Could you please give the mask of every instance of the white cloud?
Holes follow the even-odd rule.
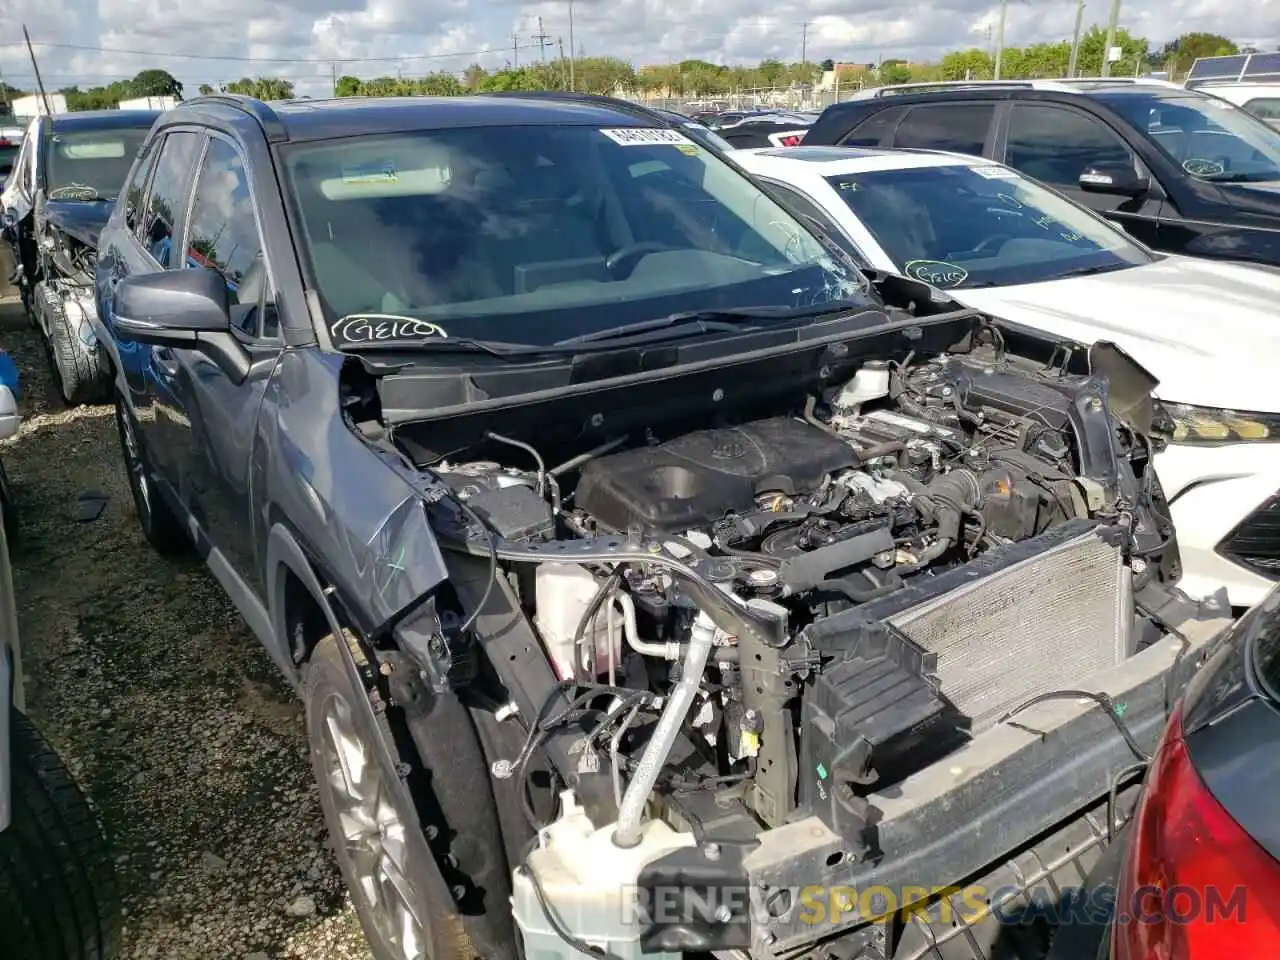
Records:
[[[0,6],[0,66],[8,83],[31,87],[33,71],[20,42],[23,21],[38,42],[146,52],[138,54],[37,46],[37,55],[48,86],[91,85],[129,77],[146,67],[166,68],[187,85],[232,80],[245,75],[278,75],[294,80],[300,93],[324,95],[334,71],[362,76],[417,75],[437,69],[460,71],[475,60],[491,69],[542,55],[534,46],[540,16],[544,32],[569,48],[568,0],[468,2],[464,0],[278,0],[267,5],[251,0],[176,4],[162,0],[12,0]],[[984,30],[996,20],[996,0],[928,0],[912,5],[876,0],[574,0],[574,41],[588,55],[614,54],[639,64],[697,57],[720,63],[754,62],[766,56],[799,60],[807,21],[808,58],[871,62],[882,56],[934,60],[949,49],[985,43]],[[1237,41],[1273,49],[1280,44],[1280,0],[1126,0],[1120,25],[1157,43],[1192,30],[1225,33]],[[1072,0],[1013,0],[1009,6],[1005,41],[1012,45],[1069,38],[1076,7]],[[1109,3],[1090,0],[1085,12],[1085,26],[1104,23]],[[513,34],[522,48],[512,53]]]

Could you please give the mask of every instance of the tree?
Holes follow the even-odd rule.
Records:
[[[250,78],[246,77],[226,84],[222,88],[224,92],[248,96],[263,100],[277,100],[292,99],[294,95],[294,86],[292,82],[281,78],[269,77]]]
[[[826,59],[821,62],[820,67],[824,73],[835,71],[835,65],[834,61],[830,59]]]
[[[181,100],[182,94],[182,84],[167,71],[159,69],[147,69],[138,73],[128,85],[131,96],[136,97],[155,97],[170,96]]]
[[[975,48],[950,52],[943,57],[939,66],[942,79],[951,81],[988,79],[993,76],[994,70],[992,59],[985,50]]]
[[[361,94],[361,82],[358,78],[347,75],[337,78],[334,93],[336,97],[346,97],[357,96]]]
[[[198,92],[202,95],[210,95],[216,92],[214,87],[206,83],[201,83],[198,88]]]
[[[1180,36],[1163,47],[1157,56],[1165,69],[1178,74],[1187,73],[1197,58],[1230,55],[1240,52],[1236,44],[1224,36],[1202,32],[1192,32]]]
[[[467,89],[472,90],[480,89],[488,76],[487,72],[479,63],[471,63],[463,73],[462,83]]]
[[[882,62],[879,69],[879,80],[882,85],[893,85],[911,82],[913,78],[913,72],[911,68],[906,62],[901,60],[891,59]]]

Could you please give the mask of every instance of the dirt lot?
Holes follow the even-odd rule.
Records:
[[[367,949],[328,849],[308,759],[300,709],[215,582],[196,563],[174,564],[151,553],[137,529],[110,408],[63,408],[37,338],[16,303],[0,304],[0,346],[11,352],[21,371],[25,422],[19,436],[0,449],[19,501],[20,525],[14,560],[30,713],[65,759],[101,815],[125,890],[124,960],[264,960],[268,958],[368,958]],[[85,495],[105,497],[105,508],[95,520],[76,519],[78,501]]]

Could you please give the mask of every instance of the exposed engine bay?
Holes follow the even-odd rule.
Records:
[[[1027,701],[1121,664],[1154,626],[1134,608],[1134,592],[1176,579],[1177,556],[1166,506],[1150,465],[1154,441],[1118,418],[1105,381],[1080,370],[1079,355],[1017,356],[996,327],[980,325],[972,339],[955,350],[904,349],[864,359],[772,410],[708,422],[660,423],[580,449],[550,467],[534,437],[486,432],[483,458],[414,454],[435,480],[429,513],[444,542],[490,564],[491,578],[457,586],[466,608],[502,595],[522,612],[541,658],[493,636],[480,643],[527,734],[518,755],[494,762],[493,777],[520,783],[544,765],[555,788],[526,798],[526,815],[543,837],[514,882],[515,914],[530,950],[540,936],[564,948],[546,910],[585,919],[573,931],[591,943],[643,944],[643,953],[750,946],[760,934],[760,918],[619,924],[601,888],[688,888],[709,857],[744,884],[758,875],[750,851],[794,822],[821,824],[803,855],[828,867],[868,859],[893,838],[877,835],[877,797],[1009,718]],[[438,625],[414,628],[440,638],[430,673],[439,688],[484,684],[485,670],[461,666],[480,654],[437,608]],[[408,430],[398,442],[416,449]]]

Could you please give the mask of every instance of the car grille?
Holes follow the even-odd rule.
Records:
[[[1261,576],[1274,580],[1280,580],[1280,491],[1242,521],[1218,546],[1218,552],[1226,558],[1247,568]]]

